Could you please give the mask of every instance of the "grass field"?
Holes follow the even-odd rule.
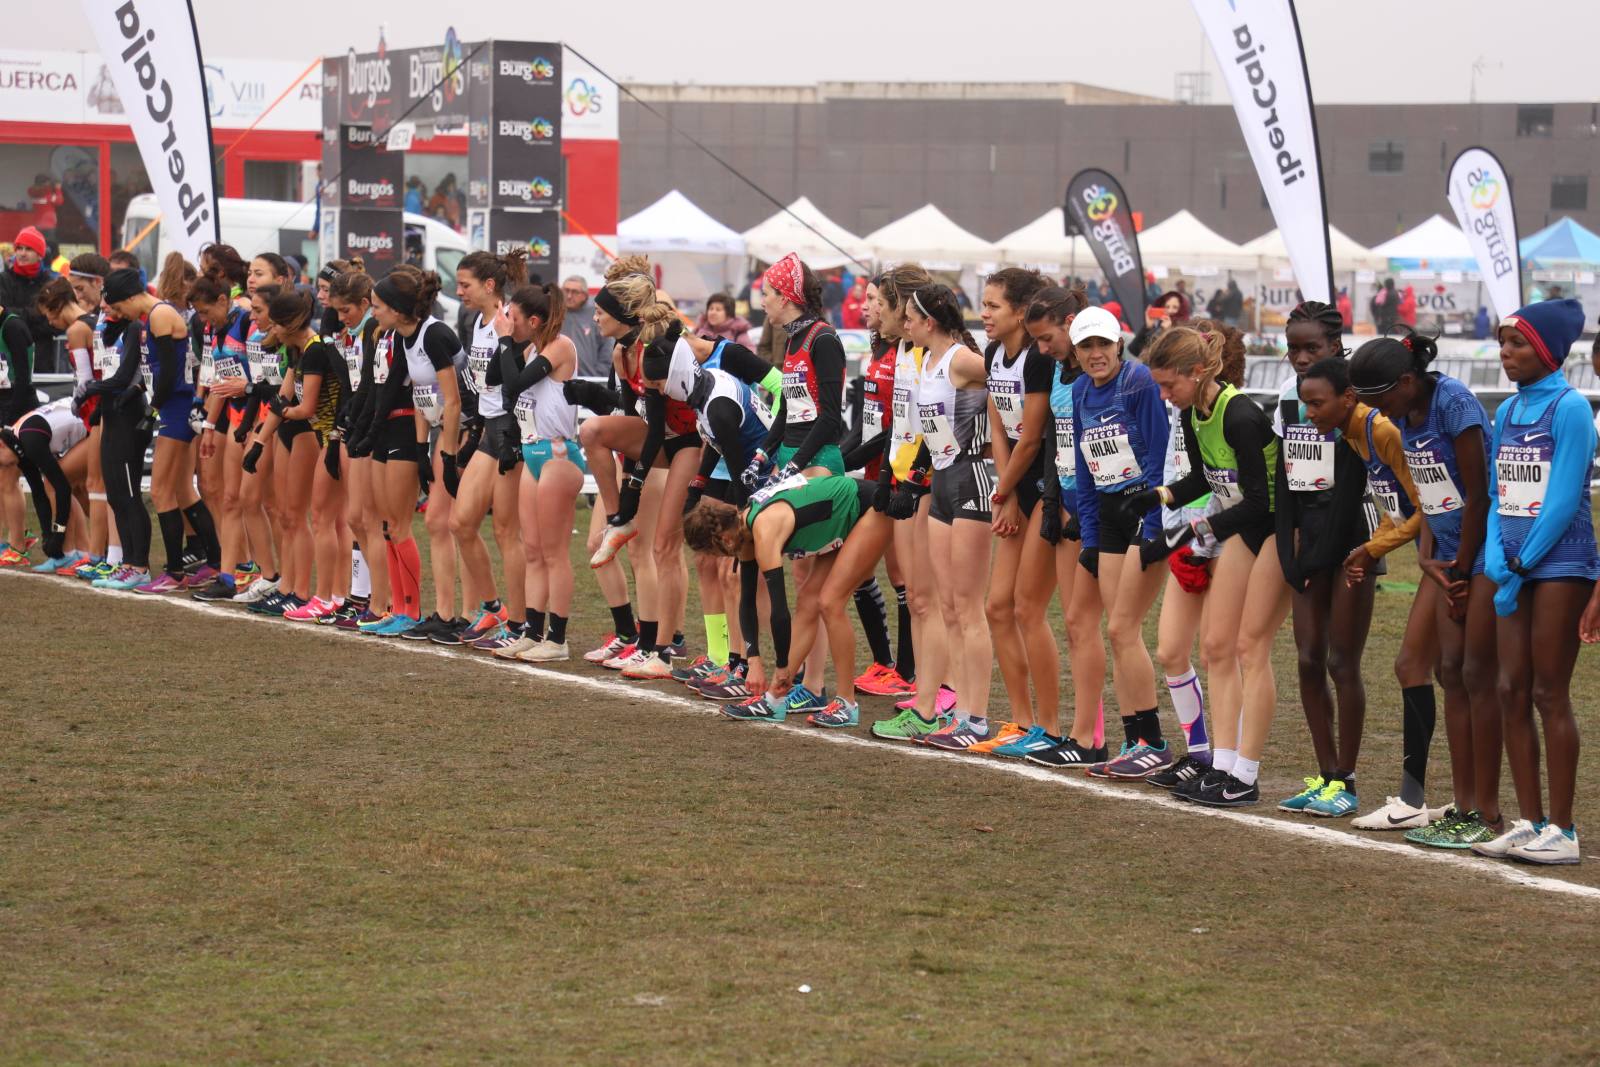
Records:
[[[1246,817],[1215,817],[1165,801],[1145,785],[1105,786],[829,734],[727,721],[669,684],[633,687],[580,664],[549,671],[488,663],[486,657],[258,619],[235,609],[96,593],[66,580],[0,575],[0,623],[9,656],[0,739],[0,1060],[10,1063],[134,1062],[1020,1062],[1369,1063],[1594,1062],[1600,1055],[1593,961],[1600,952],[1600,864],[1550,874],[1417,853],[1388,836],[1379,849],[1352,847],[1353,831],[1279,818],[1266,802]],[[1382,591],[1366,666],[1370,700],[1362,796],[1369,806],[1394,787],[1399,757],[1399,702],[1388,670],[1408,596]],[[1265,796],[1286,795],[1310,765],[1286,634],[1279,647],[1280,715],[1264,764]],[[589,648],[608,620],[583,574],[572,645]],[[1580,721],[1596,737],[1597,659],[1587,649],[1579,666]],[[1581,765],[1578,823],[1587,828],[1599,783],[1593,757]],[[1441,723],[1430,780],[1436,803],[1448,784]]]

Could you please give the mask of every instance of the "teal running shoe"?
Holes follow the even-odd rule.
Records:
[[[823,710],[827,703],[825,689],[822,694],[814,693],[802,684],[796,683],[791,688],[785,699],[785,712],[791,715]]]
[[[1061,745],[1062,739],[1049,734],[1040,725],[1034,724],[1023,735],[993,749],[992,754],[998,757],[1025,759],[1028,755]]]
[[[93,581],[92,587],[116,591],[131,591],[150,582],[151,578],[148,570],[125,565],[116,570],[111,576]]]
[[[1278,810],[1293,813],[1300,813],[1305,811],[1315,800],[1328,784],[1321,775],[1302,778],[1306,788],[1302,791],[1278,803]]]
[[[79,567],[75,574],[79,579],[91,582],[109,577],[117,571],[118,567],[114,566],[104,559],[90,561]]]
[[[1356,793],[1348,788],[1344,781],[1335,779],[1326,783],[1316,796],[1303,810],[1310,815],[1327,818],[1337,818],[1353,815],[1358,809],[1359,803]]]
[[[1404,839],[1408,842],[1421,845],[1433,845],[1436,838],[1448,836],[1454,832],[1457,823],[1462,819],[1462,815],[1454,805],[1449,805],[1443,814],[1426,825],[1405,832]]]
[[[80,551],[72,551],[62,556],[47,560],[30,568],[33,574],[53,574],[66,569],[74,569],[86,559],[87,555]]]
[[[786,703],[781,699],[775,704],[769,701],[764,693],[758,693],[748,699],[723,706],[722,713],[734,720],[781,723],[785,721],[787,710]]]
[[[393,614],[385,623],[364,632],[382,637],[392,637],[401,635],[419,626],[422,620],[401,614]]]

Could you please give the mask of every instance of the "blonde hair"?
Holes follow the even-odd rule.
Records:
[[[605,273],[604,279],[606,283],[614,282],[629,275],[651,275],[651,265],[647,256],[635,254],[619,257],[610,263]]]
[[[672,303],[661,300],[654,282],[647,273],[626,272],[614,280],[608,280],[605,288],[618,302],[626,313],[638,319],[637,343],[645,347],[664,333],[669,323],[678,317],[677,309]],[[631,256],[612,264],[613,269],[629,260],[647,263],[641,256]]]
[[[1145,354],[1146,365],[1152,370],[1169,370],[1182,375],[1195,375],[1202,398],[1209,383],[1221,377],[1227,340],[1215,323],[1208,322],[1209,329],[1201,330],[1200,324],[1176,326],[1164,330]]]

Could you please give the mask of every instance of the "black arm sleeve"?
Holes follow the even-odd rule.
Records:
[[[811,355],[818,391],[818,413],[790,462],[802,469],[809,466],[822,447],[839,442],[843,427],[842,409],[846,360],[841,341],[834,334],[824,334],[814,340]]]
[[[705,415],[712,431],[713,442],[727,465],[735,498],[734,503],[742,507],[748,496],[748,489],[738,476],[748,461],[740,431],[743,413],[738,403],[727,397],[716,397],[711,400],[706,409]],[[708,474],[715,465],[715,459],[710,449],[706,449],[701,471]]]
[[[14,422],[36,406],[36,398],[32,380],[33,349],[33,339],[22,316],[16,314],[6,321],[3,328],[4,341],[10,354],[11,400],[5,415],[7,423]]]
[[[1184,507],[1209,492],[1209,484],[1205,476],[1203,461],[1196,432],[1193,423],[1192,408],[1183,410],[1181,417],[1184,423],[1186,451],[1189,459],[1189,474],[1167,487],[1172,494],[1174,507]]]
[[[761,451],[770,456],[774,454],[784,439],[787,423],[787,414],[790,406],[786,402],[778,409],[768,433],[761,446]]]
[[[773,369],[771,364],[757,356],[744,346],[730,342],[723,346],[720,362],[721,368],[747,384],[754,386],[760,384]]]
[[[766,581],[771,602],[771,623],[774,645],[774,664],[780,670],[787,666],[791,634],[791,621],[787,599],[783,568],[780,566],[764,572],[763,576]]]
[[[646,429],[646,435],[641,447],[638,462],[638,470],[649,473],[666,437],[666,398],[656,390],[647,389],[644,398]]]
[[[88,395],[105,393],[116,398],[138,379],[142,335],[140,325],[129,322],[123,332],[123,352],[117,369],[108,377],[88,383],[86,391]]]
[[[1237,457],[1240,502],[1212,516],[1210,522],[1215,536],[1220,541],[1242,530],[1271,520],[1271,493],[1265,451],[1274,435],[1269,421],[1260,408],[1243,397],[1235,397],[1235,401],[1229,403],[1224,416],[1223,433]],[[1198,449],[1197,439],[1190,437],[1191,449]]]
[[[754,560],[744,560],[739,563],[741,588],[738,615],[745,646],[744,654],[748,657],[759,657],[758,566]]]
[[[1058,450],[1053,412],[1047,420],[1042,437],[1039,456],[1040,469],[1043,473],[1042,479],[1043,483],[1042,496],[1060,502],[1060,481],[1056,469],[1056,463]]]
[[[150,399],[152,406],[159,407],[172,395],[179,381],[178,367],[183,358],[183,350],[178,338],[151,335],[150,343],[158,369],[153,382],[153,393]]]

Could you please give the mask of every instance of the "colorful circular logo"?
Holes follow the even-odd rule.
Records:
[[[603,108],[602,97],[598,90],[584,79],[579,77],[573,79],[567,89],[565,96],[569,111],[575,118],[592,113],[598,114]]]
[[[1091,222],[1100,222],[1112,216],[1118,208],[1118,199],[1114,193],[1103,189],[1089,204],[1086,211],[1087,216]]]
[[[445,101],[451,101],[464,90],[464,82],[462,69],[463,57],[463,48],[454,28],[449,26],[446,33],[442,53],[442,84]]]
[[[1470,195],[1472,206],[1478,210],[1488,210],[1494,206],[1498,199],[1500,188],[1499,180],[1489,176],[1484,176],[1473,188]]]
[[[554,67],[550,60],[540,55],[533,60],[531,66],[534,77],[539,80],[546,80],[552,78],[554,74]]]
[[[540,140],[546,140],[554,137],[555,129],[553,123],[542,117],[535,117],[531,123],[531,130],[534,138]]]
[[[551,253],[551,248],[550,243],[541,238],[536,237],[529,240],[528,245],[529,252],[532,257],[539,258],[547,258]]]
[[[542,177],[534,177],[530,183],[532,195],[536,198],[547,198],[553,196],[553,184],[548,180]]]

